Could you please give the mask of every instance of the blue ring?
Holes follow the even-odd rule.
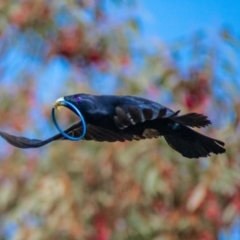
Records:
[[[63,136],[68,139],[73,141],[77,141],[83,139],[86,133],[86,123],[83,116],[79,110],[71,103],[65,100],[64,100],[60,102],[60,105],[66,106],[70,106],[71,110],[72,110],[80,117],[82,125],[83,128],[82,133],[79,137],[73,137],[64,132],[59,126],[56,120],[55,115],[55,108],[52,109],[52,118],[54,123],[56,127]]]

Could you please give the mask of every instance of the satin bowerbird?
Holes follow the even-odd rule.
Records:
[[[157,103],[140,97],[130,96],[100,95],[80,94],[68,96],[60,98],[55,102],[54,107],[57,109],[63,100],[67,101],[74,105],[81,113],[86,123],[86,133],[83,140],[92,140],[101,142],[105,141],[108,142],[140,140],[156,138],[163,136],[169,145],[171,147],[187,158],[209,157],[211,153],[217,154],[224,153],[225,151],[223,142],[201,134],[193,130],[194,127],[200,128],[211,124],[210,120],[204,115],[197,113],[190,113],[183,115],[179,115],[179,111],[174,111]],[[30,139],[12,135],[0,131],[0,135],[11,144],[19,148],[35,148],[43,146],[53,141],[67,139],[60,133],[46,140]],[[82,125],[80,121],[63,131],[73,137],[77,137],[81,135],[82,131]]]

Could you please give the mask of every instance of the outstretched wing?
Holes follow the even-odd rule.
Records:
[[[132,134],[126,133],[125,132],[120,130],[118,131],[113,131],[106,129],[101,128],[93,125],[88,124],[87,126],[87,130],[86,134],[83,139],[84,140],[92,140],[101,142],[105,141],[110,142],[114,142],[118,141],[123,142],[127,140],[128,141],[144,139],[147,137],[143,136],[136,136]],[[7,142],[16,147],[21,148],[37,148],[45,145],[51,142],[58,140],[65,140],[67,139],[60,134],[58,134],[45,140],[34,139],[30,139],[25,137],[12,135],[5,132],[0,132],[0,136],[6,140]],[[77,137],[82,133],[82,127],[80,123],[80,122],[73,125],[64,132],[70,135],[70,136]]]
[[[128,141],[136,140],[145,139],[145,137],[140,138],[130,133],[126,133],[125,131],[119,130],[115,131],[104,128],[99,127],[94,125],[88,124],[87,127],[87,132],[85,136],[84,135],[84,140],[92,140],[101,142],[105,141],[108,142],[114,142],[118,141],[123,142],[127,140]],[[70,135],[74,137],[79,137],[82,131],[82,127],[79,127],[67,133]]]
[[[6,140],[7,142],[16,147],[21,148],[37,148],[45,145],[53,141],[58,140],[62,140],[65,138],[61,135],[63,134],[58,134],[52,137],[45,140],[34,139],[30,139],[25,137],[20,136],[16,136],[3,132],[0,131],[0,136]],[[67,133],[72,131],[80,126],[80,123],[76,123],[66,130],[64,131]]]
[[[25,137],[12,135],[5,132],[0,132],[0,136],[4,139],[9,143],[14,146],[20,148],[37,148],[47,144],[48,143],[54,141],[54,139],[41,140],[35,139],[29,139]]]

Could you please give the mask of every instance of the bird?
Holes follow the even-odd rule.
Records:
[[[208,126],[211,122],[205,115],[193,112],[182,115],[178,115],[180,111],[174,111],[158,103],[141,97],[135,96],[107,95],[94,95],[82,93],[62,97],[57,99],[54,104],[54,109],[59,108],[63,100],[71,103],[79,110],[84,117],[86,124],[86,133],[83,140],[92,140],[100,142],[119,142],[157,138],[163,136],[169,146],[187,158],[194,158],[207,157],[212,154],[220,154],[225,153],[224,142],[204,135],[194,130],[194,127],[199,128]],[[16,136],[0,131],[0,136],[13,146],[20,148],[36,148],[41,147],[51,142],[58,140],[68,140],[60,133],[45,140],[31,139],[24,137]],[[66,133],[73,137],[77,137],[81,135],[83,128],[80,120],[64,131]]]

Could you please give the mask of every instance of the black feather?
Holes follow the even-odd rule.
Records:
[[[173,120],[183,125],[191,127],[198,127],[198,128],[207,126],[211,124],[211,122],[212,121],[208,120],[207,116],[201,115],[203,114],[194,113],[190,113],[185,115],[180,116],[176,116],[172,117]]]
[[[216,154],[225,152],[225,151],[224,147],[223,149],[224,143],[220,141],[203,135],[185,126],[180,126],[179,130],[178,128],[174,133],[171,133],[164,135],[164,137],[168,144],[174,149],[179,152],[184,156],[189,158],[193,158],[206,157],[210,155],[210,153],[214,153]]]
[[[122,141],[127,141],[156,138],[160,136],[164,136],[169,145],[184,156],[190,158],[207,157],[212,153],[216,154],[225,152],[224,143],[220,141],[203,135],[191,129],[190,127],[205,127],[211,123],[204,114],[192,113],[180,116],[178,115],[180,111],[175,112],[159,104],[143,98],[130,96],[115,96],[105,95],[97,96],[85,94],[77,94],[64,97],[65,100],[71,102],[74,106],[80,110],[87,124],[87,131],[84,140],[105,141],[109,142]],[[66,139],[60,133],[43,141],[36,139],[30,139],[23,137],[14,136],[4,132],[0,132],[0,135],[13,146],[21,148],[35,148],[43,146],[53,141]],[[82,129],[80,121],[64,131],[74,137],[80,136]]]

